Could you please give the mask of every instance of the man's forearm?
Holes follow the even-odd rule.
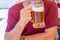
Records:
[[[51,34],[49,36],[47,33],[40,33],[36,34],[27,36],[26,37],[27,40],[55,40],[55,39],[52,34],[52,37]]]
[[[20,40],[21,39],[21,35],[23,31],[24,27],[24,25],[21,25],[23,24],[19,21],[15,26],[10,32],[6,32],[5,35],[5,40]]]
[[[26,36],[26,39],[29,40],[55,40],[57,32],[57,26],[47,29],[45,33],[40,33],[32,35],[30,35]]]

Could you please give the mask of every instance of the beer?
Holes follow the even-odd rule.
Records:
[[[34,28],[44,28],[45,27],[44,16],[44,6],[38,7],[34,6],[36,7],[32,7],[32,12],[31,13],[33,25]]]

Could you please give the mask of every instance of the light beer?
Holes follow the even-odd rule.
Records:
[[[31,14],[32,18],[33,26],[35,28],[44,28],[45,27],[44,16],[44,7],[42,6],[40,7],[32,7],[32,13],[31,11],[32,16]]]

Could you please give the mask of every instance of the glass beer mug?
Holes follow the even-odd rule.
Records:
[[[34,3],[34,1],[30,2],[32,3],[32,9],[31,16],[32,16],[33,28],[44,28],[45,27],[44,16],[44,3],[43,2],[39,3]]]

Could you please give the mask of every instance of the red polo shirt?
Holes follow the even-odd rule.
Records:
[[[50,1],[47,1],[43,3],[46,3],[44,4],[45,10],[45,28],[33,28],[33,25],[32,24],[34,23],[30,22],[28,23],[24,29],[23,33],[21,34],[27,34],[25,35],[30,34],[40,33],[44,31],[44,29],[53,28],[51,27],[58,26],[58,11],[56,3],[52,1],[48,2]],[[6,32],[8,32],[12,30],[15,26],[19,20],[20,14],[20,10],[25,7],[23,5],[22,3],[17,3],[19,4],[16,4],[10,8],[8,14],[8,18],[7,22],[8,24],[7,25]]]

